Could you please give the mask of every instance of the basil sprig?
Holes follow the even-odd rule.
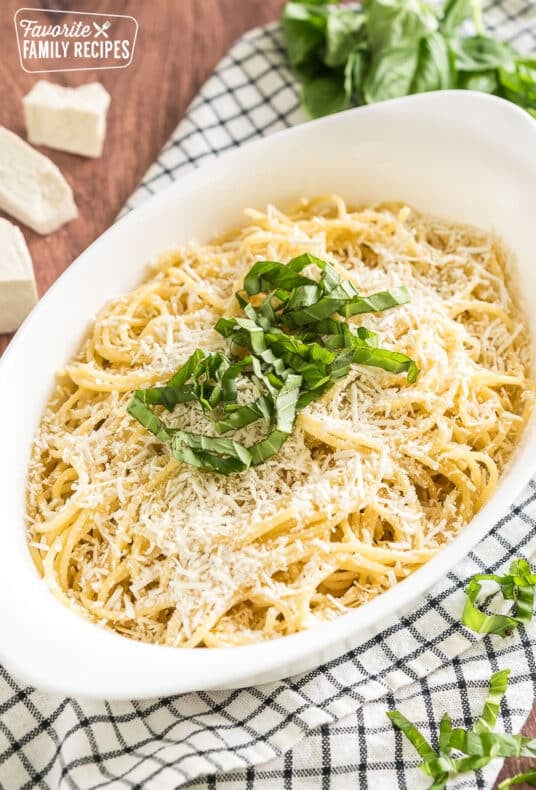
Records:
[[[351,364],[357,363],[375,366],[394,373],[407,373],[408,382],[413,383],[419,373],[415,362],[403,354],[378,347],[378,335],[364,327],[355,328],[342,319],[368,312],[379,312],[405,303],[410,299],[407,289],[401,287],[362,297],[350,281],[342,280],[330,264],[310,254],[303,254],[285,264],[275,261],[258,261],[247,273],[242,291],[235,295],[242,315],[220,319],[214,328],[229,342],[229,354],[196,350],[165,386],[135,390],[127,411],[161,442],[170,444],[171,453],[178,460],[204,470],[227,474],[235,473],[262,463],[279,451],[292,432],[298,412],[348,374]],[[167,425],[151,407],[162,406],[171,413],[177,404],[198,403],[220,435],[235,431],[261,419],[268,426],[265,438],[247,447],[231,438],[200,434]],[[248,380],[258,396],[244,405],[238,402],[238,381]],[[316,267],[320,272],[317,280],[302,274],[305,267]]]
[[[515,103],[536,115],[536,59],[523,56],[512,47],[484,33],[479,0],[445,0],[439,9],[424,0],[368,0],[355,9],[329,0],[288,0],[282,16],[289,62],[302,84],[301,101],[306,112],[314,118],[356,105],[441,89],[469,89],[495,94]],[[461,27],[472,15],[476,34],[463,35]]]

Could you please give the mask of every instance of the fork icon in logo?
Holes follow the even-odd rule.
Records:
[[[101,25],[100,25],[94,21],[92,23],[95,30],[94,38],[98,38],[101,35],[108,39],[108,33],[106,32],[111,26],[111,22],[108,20]]]

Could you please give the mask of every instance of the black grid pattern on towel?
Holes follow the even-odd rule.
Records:
[[[349,787],[390,789],[427,787],[427,780],[418,770],[414,751],[385,719],[386,709],[398,707],[432,737],[443,711],[449,710],[456,725],[468,724],[479,713],[490,675],[497,669],[509,666],[514,670],[499,724],[509,731],[518,731],[536,695],[535,628],[519,629],[509,640],[478,639],[459,624],[465,579],[484,569],[504,571],[513,555],[532,559],[536,553],[536,484],[534,480],[481,544],[404,617],[396,617],[365,644],[314,671],[281,682],[243,690],[198,693],[147,701],[91,702],[59,698],[21,685],[0,667],[0,788],[15,790],[26,788],[95,790],[101,788],[166,790],[180,786],[241,790],[269,788],[342,790]],[[276,24],[248,33],[236,43],[190,107],[185,117],[125,209],[134,207],[191,168],[248,141],[305,120],[300,109],[296,86],[285,64],[280,29]],[[536,3],[519,0],[494,2],[485,16],[490,26],[525,50],[536,49]],[[449,785],[460,789],[491,787],[498,764]]]

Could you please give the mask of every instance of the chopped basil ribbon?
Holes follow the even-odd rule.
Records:
[[[414,725],[397,710],[386,713],[391,721],[410,741],[422,758],[421,770],[433,780],[429,790],[443,790],[448,779],[465,772],[478,770],[497,757],[536,757],[536,738],[493,732],[503,697],[506,692],[510,670],[506,669],[493,674],[482,714],[471,729],[453,728],[450,715],[446,712],[440,722],[437,752]],[[479,574],[471,578],[466,590],[467,598],[462,617],[464,624],[479,633],[489,633],[505,636],[521,623],[529,622],[533,614],[536,577],[527,561],[522,558],[512,561],[508,574],[502,577],[494,574]],[[513,614],[509,616],[501,615],[487,615],[475,606],[483,581],[493,581],[499,585],[504,598],[515,601]],[[536,768],[504,780],[498,787],[502,790],[525,782],[536,787]],[[458,752],[463,756],[454,756],[452,752]]]
[[[337,314],[342,318],[389,309],[409,302],[408,289],[401,287],[362,297],[351,282],[343,280],[329,263],[304,253],[288,262],[258,261],[244,278],[244,289],[235,295],[243,315],[219,320],[214,328],[229,342],[229,355],[197,349],[165,386],[135,390],[127,411],[161,442],[170,444],[171,452],[176,459],[204,470],[227,474],[238,472],[262,463],[279,451],[292,432],[298,412],[348,374],[353,362],[378,367],[393,373],[406,373],[408,382],[413,383],[419,372],[415,362],[404,354],[379,348],[377,335],[372,331],[333,317]],[[196,402],[213,418],[214,429],[220,434],[235,431],[261,419],[268,425],[265,438],[247,447],[231,438],[207,436],[168,426],[150,407],[161,406],[171,412],[178,404]],[[239,404],[237,383],[241,379],[249,380],[259,396],[245,404]],[[306,276],[301,272],[312,265],[321,271],[318,281]]]
[[[466,589],[467,598],[462,615],[462,622],[469,628],[478,633],[495,634],[506,638],[520,624],[529,622],[533,616],[536,579],[536,574],[532,573],[529,563],[524,558],[512,561],[508,575],[500,576],[493,574],[479,574],[472,577]],[[511,615],[493,614],[488,615],[475,605],[484,581],[491,581],[499,585],[502,594],[505,599],[515,601]]]
[[[443,790],[448,779],[465,772],[478,770],[497,757],[536,757],[536,740],[524,736],[493,732],[501,702],[506,690],[510,670],[501,670],[492,676],[482,715],[471,730],[460,728],[453,728],[449,714],[445,713],[440,723],[438,751],[434,750],[427,740],[411,722],[398,711],[391,711],[386,714],[391,721],[410,741],[422,758],[421,770],[433,780],[429,790]],[[505,788],[517,783],[515,776],[499,787]],[[534,772],[529,772],[529,777],[534,778]],[[462,756],[454,756],[453,752],[458,752]]]

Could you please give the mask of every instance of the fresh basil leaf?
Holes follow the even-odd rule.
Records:
[[[325,64],[330,67],[337,67],[344,66],[352,50],[363,40],[365,19],[364,14],[356,10],[337,9],[337,13],[333,12],[327,17]]]
[[[441,13],[424,0],[365,0],[363,11],[335,6],[321,0],[288,0],[282,18],[286,34],[290,64],[302,79],[302,104],[310,116],[316,117],[341,110],[354,104],[369,103],[425,91],[454,87],[496,94],[522,107],[536,118],[536,61],[521,56],[505,43],[484,34],[480,0],[447,0]],[[471,14],[478,35],[463,37],[458,31]]]
[[[324,8],[315,7],[315,3],[288,2],[285,6],[282,18],[282,24],[285,37],[287,52],[291,66],[298,71],[303,70],[308,64],[315,68],[315,63],[321,55],[324,46],[327,24],[327,13]]]
[[[365,7],[368,39],[373,55],[393,49],[399,50],[409,45],[416,47],[420,39],[438,29],[438,18],[433,6],[420,0],[367,0]]]
[[[477,35],[463,38],[462,37],[452,38],[449,43],[451,52],[453,56],[455,68],[459,71],[478,72],[485,70],[512,66],[515,62],[515,54],[510,46],[488,36]]]
[[[529,111],[536,109],[536,60],[528,58],[518,58],[513,67],[509,67],[499,68],[498,75],[500,85],[499,94],[505,98],[523,107]]]
[[[441,33],[434,32],[421,39],[419,46],[417,65],[410,88],[410,93],[418,93],[445,89],[453,87],[453,74],[448,47],[445,39]]]
[[[282,18],[284,24],[289,21],[296,21],[305,22],[321,31],[325,32],[327,24],[327,19],[329,12],[326,3],[304,2],[297,0],[289,0],[284,7]]]
[[[496,93],[499,88],[499,81],[497,75],[497,70],[487,70],[480,72],[461,72],[458,76],[458,81],[457,88],[476,91],[492,94]]]
[[[317,118],[347,109],[350,105],[350,98],[345,90],[344,71],[336,71],[326,72],[320,75],[306,79],[302,82],[301,99],[303,108],[311,118]]]
[[[363,97],[366,103],[373,103],[384,100],[401,97],[409,94],[417,67],[419,50],[417,45],[410,45],[388,50],[380,54],[373,60],[363,83]]]
[[[446,35],[450,36],[457,32],[463,23],[470,17],[473,12],[475,4],[475,0],[447,0],[444,7],[442,17],[440,23],[440,29]]]

